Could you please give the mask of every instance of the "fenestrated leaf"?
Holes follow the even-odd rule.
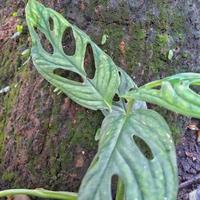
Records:
[[[189,87],[194,86],[200,86],[200,74],[196,73],[182,73],[176,75],[165,78],[161,80],[155,81],[147,84],[137,89],[128,92],[128,93],[123,96],[128,99],[133,99],[142,100],[147,102],[156,104],[164,107],[175,112],[188,116],[200,118],[200,95],[194,91]]]
[[[102,125],[98,151],[82,182],[79,193],[78,200],[112,200],[111,191],[111,180],[113,175],[117,175],[123,183],[125,188],[125,200],[131,200],[135,199],[140,200],[175,200],[177,191],[177,179],[176,158],[174,146],[169,128],[163,118],[157,113],[151,110],[137,110],[132,114],[126,115],[122,112],[114,111],[105,118]],[[140,137],[148,145],[151,150],[154,158],[150,161],[142,152],[133,140],[133,135]]]
[[[119,76],[117,68],[110,57],[103,52],[85,33],[75,26],[73,26],[59,14],[51,9],[45,7],[41,4],[34,0],[29,0],[26,9],[26,17],[32,40],[32,53],[31,53],[34,64],[41,75],[52,84],[69,96],[72,100],[85,107],[96,110],[97,109],[110,109],[112,104],[112,99],[119,85]],[[75,51],[74,55],[65,55],[62,45],[62,37],[64,32],[67,28],[71,28],[75,41]],[[90,45],[92,49],[95,63],[95,72],[93,80],[89,78],[84,68],[84,62],[87,45]],[[82,78],[83,82],[80,82],[68,79],[55,74],[55,69],[61,69],[70,71],[77,74]],[[51,54],[46,51],[43,47],[36,29],[42,32],[50,43],[53,49],[53,53]],[[49,18],[53,24],[50,25]]]

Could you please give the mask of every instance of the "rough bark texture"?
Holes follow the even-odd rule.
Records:
[[[94,140],[95,133],[103,118],[100,112],[94,112],[84,109],[73,103],[64,95],[58,95],[53,92],[54,88],[39,75],[31,63],[22,65],[27,58],[22,57],[21,52],[30,46],[30,40],[27,30],[24,17],[24,8],[25,4],[21,1],[8,0],[0,3],[0,89],[10,85],[9,93],[0,94],[0,188],[17,187],[43,187],[48,189],[77,191],[80,182],[95,152],[97,144]],[[188,71],[200,72],[200,55],[198,51],[200,47],[200,4],[198,0],[170,0],[166,1],[158,0],[55,0],[51,1],[43,0],[44,4],[60,12],[70,21],[89,34],[96,43],[114,59],[115,63],[126,70],[132,77],[138,85],[176,73]],[[155,108],[165,115],[176,137],[185,119],[162,109]],[[23,24],[25,32],[15,39],[8,38],[15,32],[16,24]],[[104,34],[109,35],[106,43],[102,45],[101,40]],[[171,61],[167,58],[169,50],[173,50],[173,57]],[[17,17],[10,17],[14,11],[19,13]]]

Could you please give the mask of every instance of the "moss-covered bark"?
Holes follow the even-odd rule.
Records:
[[[24,19],[23,0],[13,4],[13,0],[7,0],[5,6],[9,6],[1,9],[1,16],[7,14],[8,18],[14,11],[18,12],[19,23],[23,24],[25,32],[14,40],[2,41],[0,60],[0,88],[10,85],[10,91],[5,94],[0,94],[0,184],[1,188],[16,187],[43,187],[51,189],[76,191],[85,172],[96,150],[97,144],[94,140],[94,135],[102,120],[101,112],[95,112],[84,109],[74,104],[64,95],[58,95],[53,92],[54,88],[47,83],[36,71],[31,63],[21,66],[25,60],[21,55],[22,50],[29,46],[29,39]],[[72,22],[88,33],[95,42],[114,59],[117,64],[126,70],[139,85],[174,73],[186,71],[198,71],[198,68],[190,67],[189,63],[199,63],[198,58],[189,53],[188,45],[190,41],[188,35],[192,31],[186,27],[189,16],[187,9],[189,5],[176,1],[165,2],[157,0],[143,1],[92,0],[82,1],[50,1],[44,0],[43,3],[59,11]],[[168,112],[158,109],[166,116],[174,132],[178,134],[180,125],[177,121],[178,117]],[[101,40],[104,34],[109,35],[105,44],[101,44]],[[168,53],[171,49],[173,53],[172,61],[168,59]],[[1,18],[2,25],[5,18]]]

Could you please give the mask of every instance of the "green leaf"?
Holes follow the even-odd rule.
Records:
[[[106,42],[109,36],[107,34],[103,34],[101,42],[101,45],[104,45]]]
[[[22,33],[23,29],[23,25],[17,25],[16,29],[18,31],[16,32]]]
[[[33,62],[40,74],[48,81],[66,94],[77,103],[83,106],[94,110],[101,109],[111,109],[112,101],[114,95],[120,83],[118,71],[116,66],[110,57],[106,54],[83,32],[77,27],[72,25],[59,14],[51,9],[45,7],[41,4],[34,0],[30,0],[26,8],[26,18],[31,36],[32,40],[32,56]],[[64,30],[71,28],[75,41],[76,48],[74,55],[65,55],[62,45],[62,39]],[[86,52],[86,49],[89,44],[92,48],[95,64],[95,73],[94,78],[90,79],[87,74],[84,68],[84,60]],[[80,76],[82,78],[83,82],[74,81],[55,74],[55,69],[61,69],[73,72]],[[36,29],[43,33],[53,48],[53,53],[48,53],[43,47]],[[53,20],[53,31],[50,25],[49,19]]]
[[[200,86],[200,74],[196,73],[182,73],[176,75],[165,78],[161,80],[155,81],[147,84],[137,89],[130,91],[125,95],[122,96],[128,99],[142,100],[147,102],[156,104],[164,107],[172,111],[191,117],[200,118],[200,95],[191,89],[191,86]]]
[[[119,97],[122,96],[128,92],[128,91],[133,89],[137,89],[137,86],[130,76],[122,69],[120,68],[117,70],[119,70],[120,78],[120,84],[118,89],[118,93]],[[145,102],[143,101],[135,101],[132,108],[133,111],[139,109],[146,109],[147,107]],[[127,102],[125,107],[127,108]],[[123,98],[120,100],[123,101]]]
[[[132,89],[136,89],[137,87],[137,86],[131,78],[123,69],[119,68],[118,68],[120,76],[120,84],[118,90],[116,94],[118,95],[119,99],[119,101],[114,101],[112,106],[112,110],[119,111],[126,113],[128,104],[126,103],[125,99],[120,97],[127,93],[128,91]],[[132,111],[139,109],[146,109],[147,107],[145,102],[141,101],[135,101],[132,107]],[[109,114],[109,111],[105,110],[102,110],[102,111],[105,117],[106,116]]]
[[[13,12],[12,15],[13,17],[17,17],[18,13],[17,12]]]
[[[111,180],[113,175],[117,175],[124,184],[125,200],[131,200],[135,199],[140,200],[175,200],[177,191],[177,180],[176,157],[174,146],[169,128],[163,118],[157,113],[151,110],[137,110],[132,114],[126,115],[122,112],[114,111],[105,117],[101,129],[101,137],[99,143],[99,149],[91,165],[82,182],[77,200],[112,200],[111,191]],[[137,136],[143,140],[149,147],[153,155],[153,159],[148,159],[142,152],[133,139],[133,136]]]
[[[170,49],[168,53],[168,60],[170,60],[171,61],[173,57],[173,50]]]
[[[137,86],[131,78],[123,69],[119,68],[118,68],[120,76],[120,84],[118,90],[118,94],[121,96],[127,92],[131,89],[136,89],[137,87]]]

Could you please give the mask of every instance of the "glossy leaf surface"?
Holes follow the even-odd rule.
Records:
[[[75,26],[73,26],[59,14],[53,10],[45,7],[35,0],[29,0],[26,9],[26,18],[31,36],[32,40],[32,53],[31,53],[34,64],[41,75],[52,84],[69,96],[74,101],[83,106],[94,110],[101,109],[111,109],[112,101],[114,95],[120,83],[118,71],[116,66],[113,62],[111,58],[102,51],[85,33]],[[75,40],[75,53],[72,55],[66,55],[63,49],[62,43],[63,35],[66,29],[71,29]],[[84,67],[84,66],[87,45],[90,45],[93,53],[95,65],[95,71],[94,78],[90,79]],[[82,80],[82,82],[75,81],[55,74],[55,69],[61,69],[78,75]],[[46,51],[41,41],[38,31],[45,36],[53,50],[52,53]]]
[[[162,117],[154,111],[148,110],[136,110],[134,114],[126,115],[122,112],[114,111],[105,118],[102,125],[100,134],[99,149],[91,165],[82,182],[78,197],[79,200],[112,200],[111,189],[111,180],[113,175],[117,175],[123,183],[125,188],[125,200],[131,200],[135,199],[140,200],[176,200],[177,184],[177,179],[176,158],[174,146],[169,128]],[[133,136],[137,136],[147,143],[153,154],[153,159],[149,160],[142,152],[133,140]]]
[[[149,83],[137,89],[128,92],[124,97],[128,99],[132,99],[141,100],[159,105],[164,107],[175,112],[188,116],[194,117],[196,118],[200,118],[200,95],[190,88],[193,86],[200,86],[200,74],[196,73],[182,73],[167,78]]]

